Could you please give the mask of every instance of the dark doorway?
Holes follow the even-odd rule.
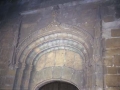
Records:
[[[39,90],[78,90],[77,87],[69,83],[63,82],[51,82],[53,83],[49,83],[41,87]]]

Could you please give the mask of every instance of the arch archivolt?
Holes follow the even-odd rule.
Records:
[[[33,89],[33,90],[37,90],[43,86],[49,83],[51,83],[57,81],[69,83],[77,87],[79,89],[77,90],[82,90],[78,87],[80,86],[78,86],[74,83],[70,81],[63,79],[49,79],[47,80],[46,80],[37,84]]]
[[[18,67],[17,72],[15,72],[20,74],[16,74],[16,82],[14,86],[15,90],[17,88],[24,90],[25,89],[31,90],[35,90],[36,85],[39,83],[45,82],[47,80],[65,80],[75,84],[77,87],[82,89],[82,88],[86,87],[87,83],[87,78],[83,78],[83,77],[87,77],[87,74],[88,70],[87,70],[90,60],[92,60],[93,50],[92,46],[93,38],[86,32],[82,30],[78,30],[78,28],[73,28],[71,27],[66,29],[63,27],[59,25],[59,26],[54,25],[50,25],[46,28],[38,31],[29,36],[18,46],[17,51],[16,60],[16,64]],[[84,82],[84,86],[83,84]]]

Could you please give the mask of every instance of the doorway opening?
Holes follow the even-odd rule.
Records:
[[[53,82],[46,84],[38,89],[39,90],[77,90],[79,89],[75,86],[69,83],[65,82],[64,82],[57,81]]]

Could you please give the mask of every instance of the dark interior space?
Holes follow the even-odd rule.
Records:
[[[77,87],[69,83],[56,81],[54,82],[52,82],[45,85],[40,88],[39,90],[78,90]]]

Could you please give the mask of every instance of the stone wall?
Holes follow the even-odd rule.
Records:
[[[102,27],[103,26],[102,28],[103,34],[102,33],[103,39],[103,44],[104,48],[103,52],[104,66],[104,86],[105,90],[120,90],[120,19],[118,10],[116,10],[116,6],[118,8],[119,5],[113,4],[107,6],[103,6],[104,10],[103,11],[104,15],[103,13]]]
[[[43,28],[48,27],[50,23],[54,22],[54,18],[64,29],[69,28],[69,25],[74,26],[86,31],[90,35],[94,38],[93,44],[90,46],[93,47],[93,53],[91,50],[91,56],[90,61],[87,68],[88,68],[87,77],[88,83],[85,90],[120,90],[120,21],[119,4],[118,2],[114,3],[102,2],[101,4],[98,2],[93,2],[96,1],[100,1],[98,0],[84,0],[84,1],[69,3],[59,4],[59,7],[52,6],[52,2],[50,5],[45,6],[44,3],[39,7],[39,4],[36,8],[34,3],[30,4],[25,3],[24,5],[26,4],[26,6],[18,5],[13,5],[8,7],[4,13],[3,11],[2,17],[4,17],[4,19],[1,18],[0,25],[0,90],[13,90],[13,86],[17,67],[13,64],[16,64],[17,61],[15,55],[16,57],[16,50],[21,44],[22,43],[34,33],[38,31],[40,31],[40,35],[42,35],[42,30],[43,29],[43,31],[47,30]],[[54,16],[54,13],[57,13],[57,16]],[[101,55],[101,48],[103,48],[102,53]],[[27,10],[29,11],[24,12],[22,11]],[[70,0],[66,0],[67,3]],[[103,74],[104,76],[104,82],[103,79]],[[92,57],[92,53],[94,54]],[[29,6],[32,5],[34,6]],[[16,7],[18,8],[13,8]],[[32,36],[31,39],[32,41]],[[103,71],[104,68],[104,73]]]
[[[8,21],[3,23],[3,25],[1,25],[0,30],[0,90],[12,90],[12,88],[14,81],[15,74],[15,70],[10,69],[10,65],[12,62],[13,55],[13,51],[15,47],[14,45],[15,35],[15,31],[18,30],[18,26],[19,26],[17,22],[17,19],[16,21],[15,19],[16,23],[11,23],[13,22],[13,18],[12,20],[8,20]]]

